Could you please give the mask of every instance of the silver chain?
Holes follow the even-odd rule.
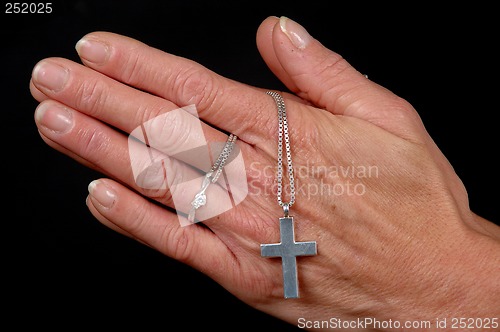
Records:
[[[232,134],[231,133],[223,149],[218,158],[211,168],[210,172],[216,172],[213,176],[211,182],[214,183],[217,181],[229,156],[230,155],[237,137],[236,135]]]
[[[209,185],[216,182],[222,173],[223,168],[226,162],[230,155],[238,136],[230,134],[225,145],[218,158],[213,165],[209,172],[206,173],[199,191],[195,196],[191,203],[191,208],[188,215],[188,221],[194,224],[195,220],[195,214],[197,209],[206,204],[206,191]]]
[[[277,193],[277,199],[279,204],[283,209],[286,217],[288,215],[288,210],[295,202],[295,197],[294,174],[291,153],[288,125],[285,102],[282,96],[278,92],[272,91],[265,92],[274,99],[278,110],[278,159],[277,180],[278,184]],[[283,183],[283,139],[285,143],[285,147],[287,163],[287,171],[289,179],[290,193],[290,201],[287,203],[282,201]]]

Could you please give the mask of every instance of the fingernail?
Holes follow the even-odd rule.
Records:
[[[42,104],[35,110],[35,119],[38,124],[54,132],[61,134],[68,132],[72,128],[73,124],[73,117],[71,112],[65,108],[57,105],[49,104]]]
[[[88,186],[88,190],[91,197],[101,206],[106,209],[111,208],[114,204],[116,200],[116,195],[113,189],[100,180],[93,180]]]
[[[69,77],[69,71],[65,68],[56,64],[50,62],[42,61],[37,64],[34,69],[32,75],[33,80],[36,84],[45,88],[52,91],[57,92],[63,89]]]
[[[97,64],[104,64],[108,60],[109,54],[109,47],[101,42],[83,39],[79,40],[75,47],[80,57],[85,60]]]
[[[283,33],[285,33],[294,46],[300,49],[304,49],[309,43],[313,39],[307,31],[300,25],[296,22],[284,16],[280,17],[280,27]]]

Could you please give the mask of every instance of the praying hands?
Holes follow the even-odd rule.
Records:
[[[428,321],[436,325],[436,318],[477,317],[498,331],[500,320],[500,227],[471,212],[466,191],[459,177],[427,132],[416,110],[406,101],[358,72],[342,56],[324,47],[299,24],[287,18],[268,17],[257,30],[257,46],[268,67],[290,90],[271,96],[272,87],[253,87],[221,76],[190,60],[155,49],[128,37],[105,32],[89,33],[75,46],[83,64],[60,58],[42,59],[33,70],[30,86],[33,97],[40,103],[35,112],[35,120],[42,139],[53,148],[104,175],[89,185],[88,208],[102,224],[201,271],[250,306],[305,329],[322,328],[332,315],[346,322],[370,316],[380,321]],[[216,164],[219,156],[226,163]]]

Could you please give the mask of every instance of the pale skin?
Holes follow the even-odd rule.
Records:
[[[469,207],[467,193],[460,179],[425,129],[416,110],[406,101],[364,76],[338,54],[326,48],[291,19],[270,17],[263,21],[257,32],[257,46],[268,67],[294,93],[285,93],[295,167],[318,165],[357,165],[376,166],[377,176],[352,178],[321,175],[302,177],[296,180],[306,187],[320,183],[334,185],[361,184],[365,190],[362,195],[299,195],[290,212],[295,220],[295,234],[298,241],[317,240],[318,256],[298,258],[300,299],[283,299],[281,260],[260,257],[260,243],[276,243],[279,239],[278,218],[284,215],[274,196],[257,194],[274,185],[274,179],[257,170],[276,166],[277,107],[264,88],[253,87],[222,77],[194,62],[153,48],[127,37],[105,32],[90,33],[76,46],[83,64],[60,58],[44,59],[35,67],[30,84],[32,94],[40,103],[34,115],[42,139],[51,147],[104,174],[103,178],[90,185],[87,207],[101,223],[166,255],[200,270],[249,305],[294,325],[300,317],[313,321],[336,317],[346,320],[369,317],[385,320],[432,320],[449,317],[500,317],[500,227],[472,212]],[[143,190],[132,177],[127,149],[127,133],[154,116],[190,104],[196,105],[208,141],[225,142],[228,131],[239,136],[237,143],[244,159],[251,190],[245,200],[229,211],[196,225],[181,228],[172,204],[172,192]],[[192,171],[180,168],[179,176]],[[160,204],[152,204],[148,196]]]

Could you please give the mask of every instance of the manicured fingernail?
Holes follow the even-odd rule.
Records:
[[[35,110],[35,119],[38,124],[54,132],[61,134],[68,132],[73,126],[73,117],[71,112],[67,109],[63,107],[57,105],[49,104],[42,104]]]
[[[116,195],[113,189],[100,180],[93,180],[88,186],[88,190],[91,197],[101,206],[106,209],[111,208],[114,204],[116,200]]]
[[[45,88],[52,91],[57,92],[63,89],[69,77],[69,73],[68,69],[54,63],[46,61],[40,61],[34,68],[32,75],[33,80],[36,84]]]
[[[282,16],[280,19],[280,27],[283,33],[285,33],[294,46],[300,49],[304,49],[309,43],[313,39],[307,31],[300,25],[296,22],[286,17]]]
[[[82,40],[78,41],[75,47],[80,57],[85,60],[97,64],[104,64],[108,60],[109,54],[109,47],[101,42],[90,40],[84,39],[80,39]]]

